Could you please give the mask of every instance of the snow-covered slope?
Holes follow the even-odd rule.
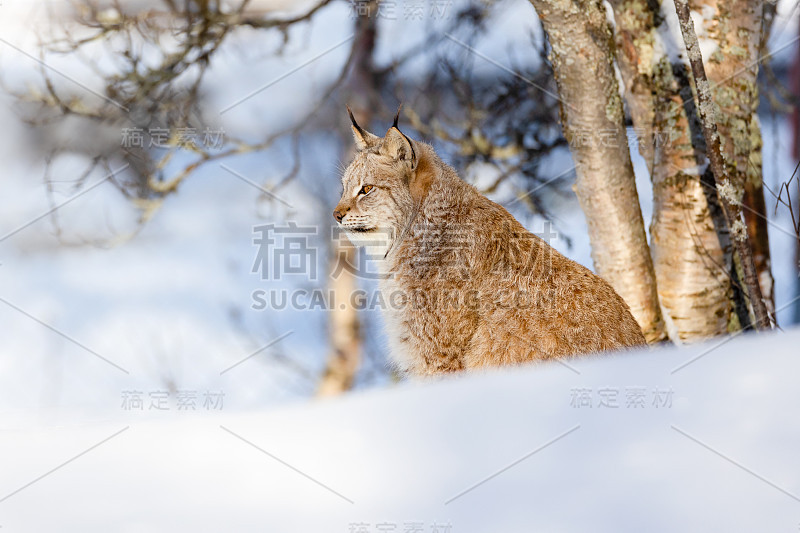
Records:
[[[0,437],[0,523],[5,531],[155,532],[192,531],[344,532],[355,531],[523,532],[566,531],[794,531],[800,521],[800,419],[798,391],[800,329],[784,333],[742,337],[689,348],[674,348],[575,361],[568,366],[554,363],[352,395],[341,400],[291,406],[268,412],[243,412],[237,409],[234,392],[222,410],[121,411],[99,423],[66,416],[46,423],[2,423]]]

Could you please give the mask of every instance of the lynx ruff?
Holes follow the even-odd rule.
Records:
[[[584,267],[558,253],[543,240],[527,231],[509,212],[460,179],[455,170],[440,159],[430,145],[407,138],[398,128],[398,117],[382,139],[360,128],[349,109],[357,153],[342,176],[343,194],[332,215],[354,244],[365,247],[370,256],[377,257],[381,273],[380,290],[385,293],[409,295],[409,304],[385,309],[391,361],[403,373],[422,376],[588,354],[646,344],[643,334],[625,302],[608,283]]]

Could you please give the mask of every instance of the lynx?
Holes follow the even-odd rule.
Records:
[[[527,231],[507,210],[482,195],[475,187],[461,180],[454,169],[443,162],[429,144],[410,139],[398,129],[398,116],[383,138],[361,129],[348,108],[357,152],[342,176],[343,194],[332,215],[354,244],[363,247],[380,264],[380,293],[391,296],[385,312],[391,360],[401,373],[423,376],[589,354],[645,344],[644,336],[625,302],[608,283],[584,267],[558,253],[542,239]]]

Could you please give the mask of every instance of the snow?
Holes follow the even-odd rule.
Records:
[[[244,409],[237,378],[230,383],[224,409],[212,411],[131,411],[118,409],[101,420],[69,413],[48,422],[2,420],[0,499],[105,439],[112,438],[0,502],[0,523],[6,531],[350,531],[354,523],[367,523],[374,532],[378,523],[423,523],[426,532],[435,524],[450,524],[452,532],[491,531],[780,531],[796,527],[800,498],[796,380],[800,367],[796,352],[800,329],[782,333],[742,337],[689,348],[673,348],[571,361],[570,368],[555,363],[462,376],[434,383],[407,383],[389,390],[355,394],[339,400],[290,405],[269,411]],[[600,389],[617,391],[617,408],[600,406]],[[578,389],[591,389],[591,407],[571,405]],[[642,407],[627,405],[640,386],[646,395]]]

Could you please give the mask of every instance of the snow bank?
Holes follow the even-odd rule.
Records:
[[[4,423],[0,432],[0,523],[6,531],[156,532],[163,531],[246,531],[327,532],[382,531],[519,532],[546,531],[789,531],[800,522],[800,470],[797,390],[799,329],[785,333],[725,339],[692,348],[672,348],[571,362],[569,367],[556,363],[461,377],[436,383],[405,384],[392,390],[355,394],[340,400],[290,406],[267,412],[242,412],[234,391],[221,411],[120,411],[99,422],[65,416],[48,424]]]

